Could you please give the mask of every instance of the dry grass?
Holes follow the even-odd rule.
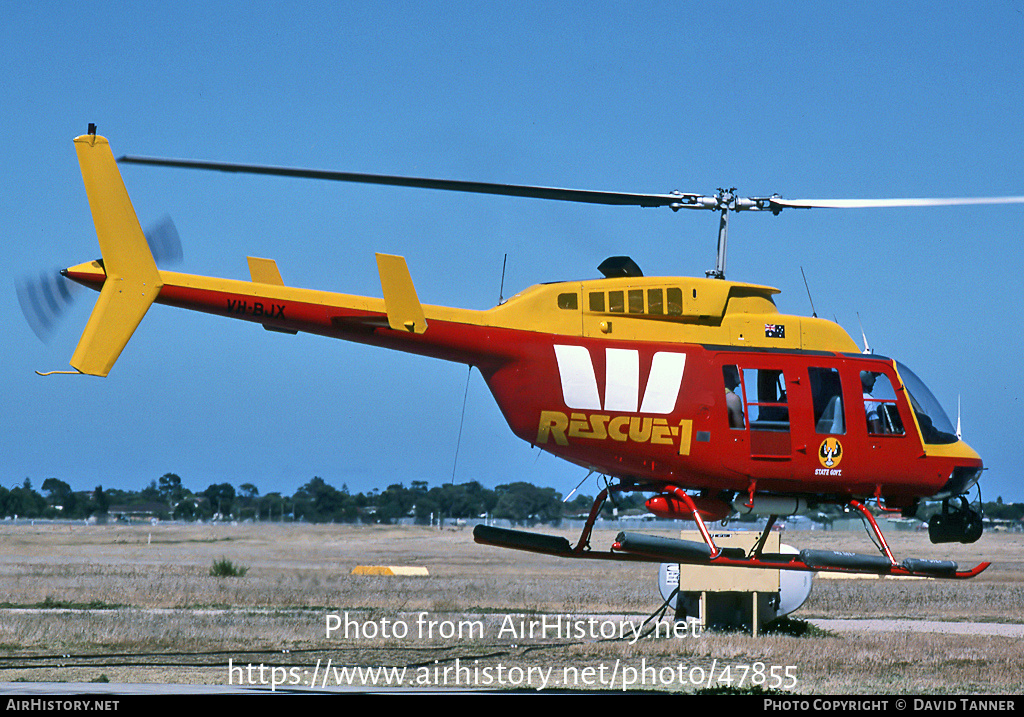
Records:
[[[225,525],[93,526],[45,524],[13,526],[0,526],[0,655],[0,679],[88,681],[102,674],[113,681],[225,684],[227,661],[310,667],[318,661],[373,666],[465,663],[548,668],[652,665],[686,679],[658,687],[690,688],[689,679],[727,665],[738,671],[756,663],[795,667],[798,693],[1018,693],[1024,690],[1024,658],[1016,639],[912,633],[867,633],[803,637],[718,635],[628,643],[579,641],[542,645],[498,636],[498,625],[505,616],[522,613],[649,615],[659,604],[656,565],[594,561],[575,562],[475,545],[470,530],[339,526]],[[921,534],[889,533],[897,555],[956,559],[966,566],[985,558],[995,564],[972,581],[816,580],[810,599],[794,617],[805,619],[867,617],[1019,623],[1024,615],[1023,536],[987,535],[975,546],[931,546]],[[437,621],[465,619],[487,621],[487,635],[464,640],[379,639],[343,640],[325,635],[325,615],[347,612],[365,624],[401,620],[410,625],[420,611]],[[873,550],[865,537],[854,533],[795,533],[784,540],[802,547]],[[427,566],[430,577],[379,577],[350,575],[359,563]],[[243,577],[211,577],[210,565],[221,558],[249,570]],[[614,532],[596,532],[593,545],[609,545]]]

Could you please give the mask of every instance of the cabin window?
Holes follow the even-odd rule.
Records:
[[[574,310],[578,309],[578,295],[575,293],[563,293],[558,295],[558,305],[559,309]]]
[[[605,296],[603,292],[591,292],[589,295],[589,303],[590,311],[593,312],[603,313],[605,310]]]
[[[744,414],[743,401],[740,395],[741,391],[739,371],[737,365],[723,365],[723,377],[725,389],[726,407],[730,429],[741,429],[746,428]]]
[[[903,423],[899,415],[896,404],[896,398],[890,379],[883,374],[863,370],[860,375],[866,421],[869,435],[902,435],[904,431]]]
[[[609,312],[623,313],[625,309],[624,300],[624,291],[611,291],[609,294]]]
[[[636,314],[640,314],[644,313],[644,306],[643,289],[628,290],[628,303],[629,313]]]
[[[838,370],[830,368],[809,367],[809,375],[816,432],[820,434],[845,435],[845,424],[841,386]]]
[[[666,291],[667,309],[666,314],[673,316],[681,316],[683,312],[682,290],[679,288],[668,288]]]
[[[754,430],[767,431],[789,431],[789,415],[787,401],[785,379],[781,370],[769,369],[756,369],[744,368],[742,374],[743,396],[750,428]]]
[[[789,410],[787,395],[787,384],[782,370],[770,368],[753,368],[728,364],[722,366],[726,415],[731,430],[745,430],[748,439],[751,458],[767,460],[786,460],[792,457]]]
[[[663,289],[649,289],[647,293],[648,313],[655,315],[660,315],[664,313],[663,296]]]

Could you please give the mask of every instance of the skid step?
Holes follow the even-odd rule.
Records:
[[[564,554],[572,552],[571,546],[568,540],[562,537],[495,527],[480,524],[475,527],[473,533],[475,542],[514,549],[553,554]]]

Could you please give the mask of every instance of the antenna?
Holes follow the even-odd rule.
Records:
[[[866,334],[860,319],[859,312],[857,312],[858,322],[860,326],[864,343],[864,347],[863,354],[872,354],[873,350],[869,346],[866,338]]]
[[[956,436],[958,440],[962,438],[961,425],[961,398],[959,393],[958,396],[958,403],[956,431]]]
[[[817,318],[815,309],[807,281],[804,272],[803,267],[801,267],[801,272],[805,286],[811,306],[812,310],[812,317]]]
[[[507,253],[504,253],[503,264],[502,270],[498,304],[501,305],[503,302],[503,288],[504,280],[507,258]]]

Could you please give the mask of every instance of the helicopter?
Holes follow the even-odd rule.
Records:
[[[633,194],[129,156],[115,160],[109,142],[91,127],[74,141],[103,258],[62,269],[63,276],[100,294],[69,364],[75,370],[46,372],[107,376],[153,302],[256,323],[273,332],[314,334],[467,364],[479,370],[513,434],[532,445],[611,480],[595,499],[579,540],[483,525],[473,529],[476,543],[567,558],[680,563],[714,566],[965,579],[982,573],[988,561],[966,570],[949,560],[895,558],[870,508],[912,517],[923,500],[940,501],[943,509],[928,522],[932,543],[975,542],[982,535],[982,517],[966,498],[984,471],[981,457],[965,443],[925,384],[900,361],[863,351],[840,325],[824,319],[781,314],[773,301],[777,288],[725,280],[728,217],[734,211],[779,211],[792,208],[1024,203],[1024,197],[885,200],[787,200],[777,195],[745,198],[726,188],[711,196],[679,193]],[[610,257],[599,266],[602,278],[535,285],[485,311],[422,305],[403,256],[376,254],[383,298],[348,295],[287,286],[273,259],[249,257],[250,281],[185,274],[158,268],[120,174],[118,163],[275,175],[606,204],[712,210],[720,214],[716,267],[701,278],[646,276],[630,257]],[[834,504],[862,516],[879,554],[816,550],[772,554],[764,546],[777,519]],[[657,516],[693,520],[703,540],[684,540],[623,532],[604,550],[591,545],[592,532],[604,502],[619,492],[653,493],[646,507]],[[708,524],[738,513],[768,516],[764,530],[750,549],[717,546]]]

